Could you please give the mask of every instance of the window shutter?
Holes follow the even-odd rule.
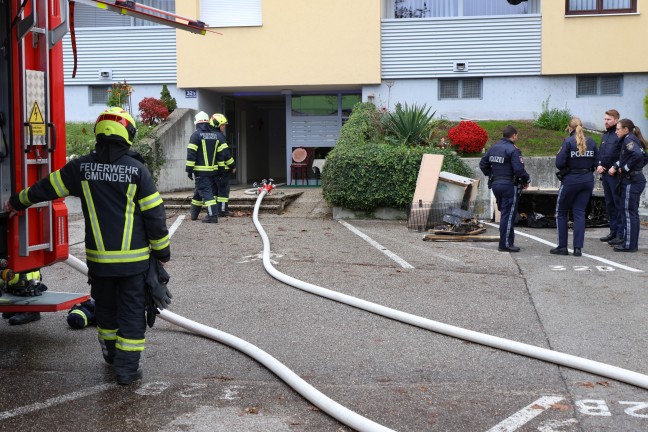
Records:
[[[262,26],[262,9],[261,0],[239,0],[234,2],[230,0],[200,0],[200,20],[206,23],[211,27],[228,27],[251,26]]]

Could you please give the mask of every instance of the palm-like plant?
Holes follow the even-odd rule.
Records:
[[[388,133],[394,135],[399,142],[405,145],[418,145],[426,143],[430,133],[431,123],[436,111],[430,114],[430,109],[425,104],[421,106],[416,105],[408,106],[406,102],[404,105],[397,104],[394,112],[390,112],[386,117],[385,121]]]

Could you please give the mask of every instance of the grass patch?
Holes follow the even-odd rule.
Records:
[[[520,149],[524,157],[539,156],[555,156],[559,150],[564,139],[568,136],[566,132],[557,131],[541,128],[535,125],[533,120],[493,120],[491,121],[477,121],[476,123],[487,131],[489,137],[485,149],[487,149],[502,137],[502,131],[506,125],[511,125],[518,130],[519,138],[516,144]],[[447,136],[447,131],[459,122],[447,122],[437,124],[436,134],[440,136]],[[598,146],[602,138],[600,133],[586,131],[586,135],[594,139]],[[481,153],[473,154],[462,154],[463,157],[481,157]]]
[[[95,144],[94,127],[94,122],[68,122],[66,125],[66,141],[67,155],[75,155],[79,156],[87,154],[93,149]]]

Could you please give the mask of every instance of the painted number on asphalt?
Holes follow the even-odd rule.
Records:
[[[549,267],[554,271],[564,271],[568,270],[579,271],[594,271],[594,270],[602,272],[610,272],[616,270],[612,267],[599,265],[592,267],[587,266],[579,265],[568,267],[561,265],[553,265]]]
[[[555,408],[557,403],[563,401],[562,396],[543,396],[506,419],[487,431],[488,432],[513,432],[517,431],[530,421],[544,412]],[[575,408],[579,413],[583,415],[603,417],[611,417],[613,414],[606,400],[586,399],[574,401]],[[617,403],[622,406],[625,414],[635,418],[648,419],[648,403],[644,402],[628,401],[618,401]],[[555,420],[549,419],[542,421],[537,430],[541,432],[553,432],[564,431],[563,427],[567,427],[578,422],[575,418],[563,420]]]

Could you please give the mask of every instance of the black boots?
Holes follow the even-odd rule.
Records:
[[[219,216],[222,217],[226,217],[230,216],[230,213],[228,207],[228,202],[223,202],[219,204],[220,211],[219,212]]]
[[[26,324],[30,322],[41,320],[41,316],[40,312],[26,312],[24,313],[3,313],[2,317],[6,319],[8,318],[8,325],[19,325]]]
[[[615,234],[614,233],[610,233],[606,236],[602,237],[601,236],[599,240],[603,242],[607,242],[614,239],[615,238]]]
[[[191,220],[193,221],[197,220],[202,208],[201,206],[192,205],[191,207],[190,214]]]
[[[569,253],[566,247],[557,247],[550,250],[551,255],[552,254],[561,255],[569,255]]]

